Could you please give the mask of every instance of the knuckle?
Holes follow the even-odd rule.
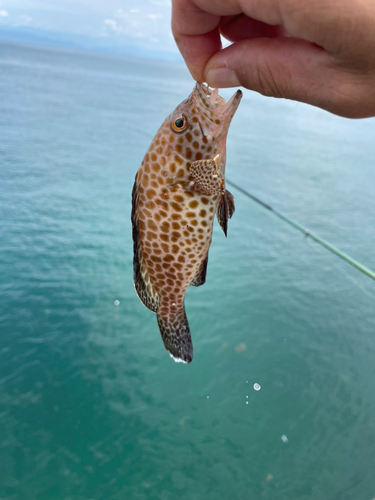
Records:
[[[255,64],[255,80],[258,91],[263,95],[269,97],[285,97],[285,89],[282,88],[280,75],[278,73],[276,68],[272,67],[264,61],[260,64]]]

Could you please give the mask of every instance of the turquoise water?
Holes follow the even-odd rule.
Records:
[[[236,192],[236,213],[230,222],[227,240],[216,224],[205,286],[187,292],[186,305],[196,356],[190,366],[173,363],[163,346],[154,315],[139,302],[132,285],[131,190],[134,176],[152,136],[166,115],[190,92],[193,83],[182,65],[0,43],[0,500],[119,500],[168,499],[371,500],[375,497],[375,283],[276,218],[242,194]],[[229,132],[227,176],[368,266],[375,270],[374,190],[375,120],[348,121],[300,104],[268,99],[246,92]]]

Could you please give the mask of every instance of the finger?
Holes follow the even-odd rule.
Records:
[[[196,81],[203,81],[203,69],[207,62],[214,53],[220,50],[222,46],[218,27],[222,16],[232,16],[241,15],[243,8],[241,4],[241,0],[218,0],[214,2],[205,0],[172,0],[172,30],[175,40],[189,70]],[[266,17],[272,24],[277,24],[275,20],[281,20],[280,16],[267,15]],[[261,31],[259,23],[257,30]],[[252,0],[256,3],[260,0]],[[259,10],[265,10],[261,7]]]
[[[220,20],[220,16],[208,13],[203,11],[190,0],[172,0],[172,31],[177,45],[193,78],[197,81],[203,82],[203,70],[207,62],[214,53],[220,50],[222,46],[218,27]]]
[[[193,23],[197,22],[198,29],[194,31],[196,35],[202,26],[203,14],[209,13],[210,16],[231,16],[244,14],[248,17],[270,25],[280,25],[293,37],[316,43],[331,53],[346,58],[350,56],[355,59],[358,53],[363,53],[374,43],[375,33],[373,26],[373,21],[375,14],[375,2],[360,0],[338,0],[334,2],[328,2],[324,0],[312,0],[305,2],[297,0],[172,0],[178,9],[186,10],[186,4],[194,5],[196,9],[196,15]],[[189,35],[194,28],[191,22],[193,19],[187,16],[184,23],[180,15],[182,32],[177,31],[177,35]],[[211,30],[204,28],[206,33]]]
[[[207,83],[212,87],[222,87],[242,86],[266,96],[279,97],[296,100],[314,105],[339,115],[349,117],[360,117],[371,116],[375,111],[375,100],[374,81],[371,87],[365,79],[361,78],[355,73],[351,73],[342,69],[333,56],[314,44],[293,38],[276,38],[272,39],[256,38],[237,42],[215,54],[210,60],[204,72]],[[370,96],[371,105],[368,104],[366,93]]]
[[[219,26],[219,30],[222,36],[233,42],[249,38],[257,38],[255,37],[264,38],[271,38],[283,36],[287,36],[288,34],[282,26],[266,24],[248,17],[243,14],[236,16],[226,16],[221,18]]]

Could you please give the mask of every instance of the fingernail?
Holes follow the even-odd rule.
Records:
[[[208,71],[206,78],[206,81],[209,86],[215,88],[221,88],[236,87],[241,85],[234,71],[228,68],[216,68]]]

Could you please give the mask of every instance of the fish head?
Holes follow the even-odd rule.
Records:
[[[207,153],[213,158],[219,155],[218,165],[220,170],[224,171],[225,161],[226,140],[230,124],[242,98],[242,93],[239,89],[228,102],[218,94],[218,89],[211,89],[204,84],[197,83],[189,97],[179,105],[170,117],[170,128],[177,134],[185,135],[186,139],[185,143],[190,142],[195,151],[195,159],[203,158],[207,158]]]

